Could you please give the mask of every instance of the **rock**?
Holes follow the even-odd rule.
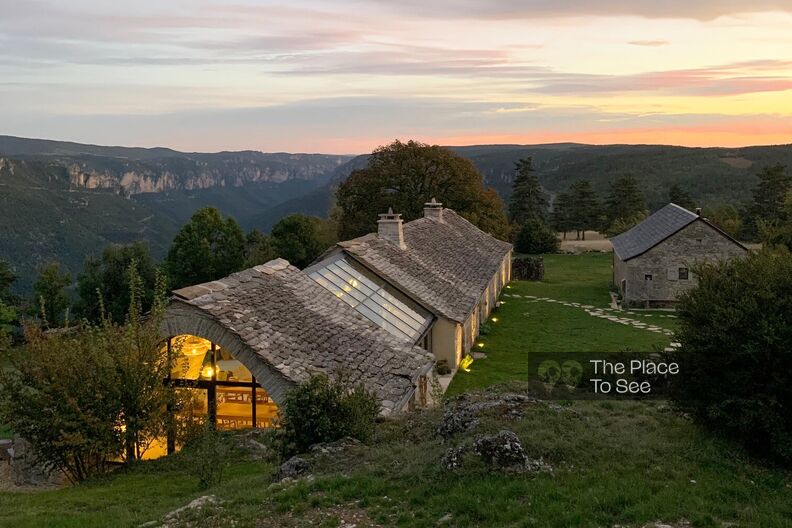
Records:
[[[445,413],[436,431],[439,436],[444,440],[448,440],[459,433],[469,431],[478,425],[479,421],[469,409],[459,407],[454,408],[449,408]]]
[[[188,512],[219,504],[218,499],[213,495],[206,495],[195,499],[186,505],[170,512],[163,517],[161,523],[157,521],[152,521],[139,525],[138,528],[149,528],[157,526],[161,528],[166,528],[178,525],[181,515]]]
[[[438,519],[437,523],[438,525],[442,524],[446,524],[452,521],[454,516],[450,513],[449,513]]]
[[[484,436],[477,438],[473,445],[473,450],[486,464],[496,468],[507,469],[524,469],[527,464],[527,457],[519,439],[515,433],[511,431],[504,430],[495,435],[489,436]]]
[[[13,471],[13,478],[15,486],[51,486],[61,484],[61,475],[52,471],[52,469],[41,464],[38,460],[29,443],[17,435],[13,441],[13,446],[9,452],[11,459],[11,464]]]
[[[469,448],[465,446],[461,446],[448,449],[441,459],[441,466],[447,470],[455,470],[462,467],[462,458],[469,450]]]
[[[279,482],[285,479],[295,479],[307,473],[310,469],[310,465],[308,461],[298,456],[294,456],[282,464],[281,465],[274,479],[275,482]]]
[[[360,441],[351,437],[345,437],[341,439],[333,442],[314,444],[309,449],[310,453],[325,454],[331,454],[346,451],[352,447],[360,445]]]

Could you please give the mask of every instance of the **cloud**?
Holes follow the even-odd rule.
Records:
[[[372,2],[391,6],[401,12],[407,9],[418,16],[431,16],[449,18],[488,18],[503,19],[524,18],[528,19],[543,18],[557,18],[587,16],[637,16],[649,18],[686,18],[707,21],[728,15],[775,11],[792,12],[792,7],[787,0],[631,0],[525,0],[518,2],[511,0],[436,0],[429,2],[422,0],[404,0],[394,3],[389,0],[356,0],[359,5],[368,5]]]
[[[628,42],[628,44],[636,46],[655,47],[665,46],[670,44],[670,42],[665,40],[637,40]]]

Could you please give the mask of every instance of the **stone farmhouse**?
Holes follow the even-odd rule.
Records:
[[[747,248],[701,216],[699,210],[695,213],[670,202],[633,228],[611,239],[613,246],[613,281],[621,295],[625,306],[650,308],[672,306],[680,294],[695,285],[696,280],[691,268],[696,264],[740,257],[747,255]]]
[[[220,428],[270,427],[288,390],[318,372],[333,375],[340,372],[352,383],[361,383],[380,397],[383,415],[427,402],[427,377],[437,360],[444,360],[453,372],[473,345],[481,324],[487,319],[503,286],[510,280],[512,245],[491,237],[454,212],[433,201],[425,205],[425,217],[406,223],[392,211],[379,216],[378,232],[337,244],[303,272],[280,258],[222,279],[176,290],[167,311],[162,330],[167,339],[167,349],[176,362],[168,382],[192,393],[191,413],[206,416]],[[175,450],[174,439],[168,438],[167,452]]]

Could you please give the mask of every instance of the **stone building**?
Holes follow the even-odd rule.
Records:
[[[692,270],[696,264],[746,256],[748,249],[701,216],[675,204],[669,203],[639,224],[612,239],[613,249],[613,281],[621,295],[625,306],[642,307],[671,307],[680,294],[695,285],[696,280]]]
[[[438,361],[445,361],[454,372],[464,355],[472,349],[482,323],[486,322],[504,285],[511,279],[512,246],[485,233],[450,209],[433,200],[425,205],[423,217],[404,224],[400,215],[390,212],[380,215],[377,232],[337,244],[304,272],[379,326],[431,352]]]
[[[426,205],[425,217],[405,224],[399,215],[389,212],[380,216],[378,232],[337,244],[304,272],[279,259],[214,281],[175,290],[162,326],[168,354],[175,362],[168,382],[189,393],[186,414],[205,416],[220,428],[269,427],[288,390],[317,373],[342,374],[352,383],[363,385],[379,397],[383,414],[394,413],[412,405],[426,405],[429,394],[427,376],[438,358],[446,360],[453,371],[472,346],[481,324],[489,315],[502,288],[510,278],[511,245],[492,237],[434,201]],[[170,437],[157,454],[175,450],[175,440]]]

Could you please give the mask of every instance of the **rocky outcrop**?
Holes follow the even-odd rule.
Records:
[[[294,456],[282,464],[279,469],[274,478],[274,482],[281,482],[287,479],[295,479],[305,475],[310,471],[310,464],[306,459],[299,456]]]

